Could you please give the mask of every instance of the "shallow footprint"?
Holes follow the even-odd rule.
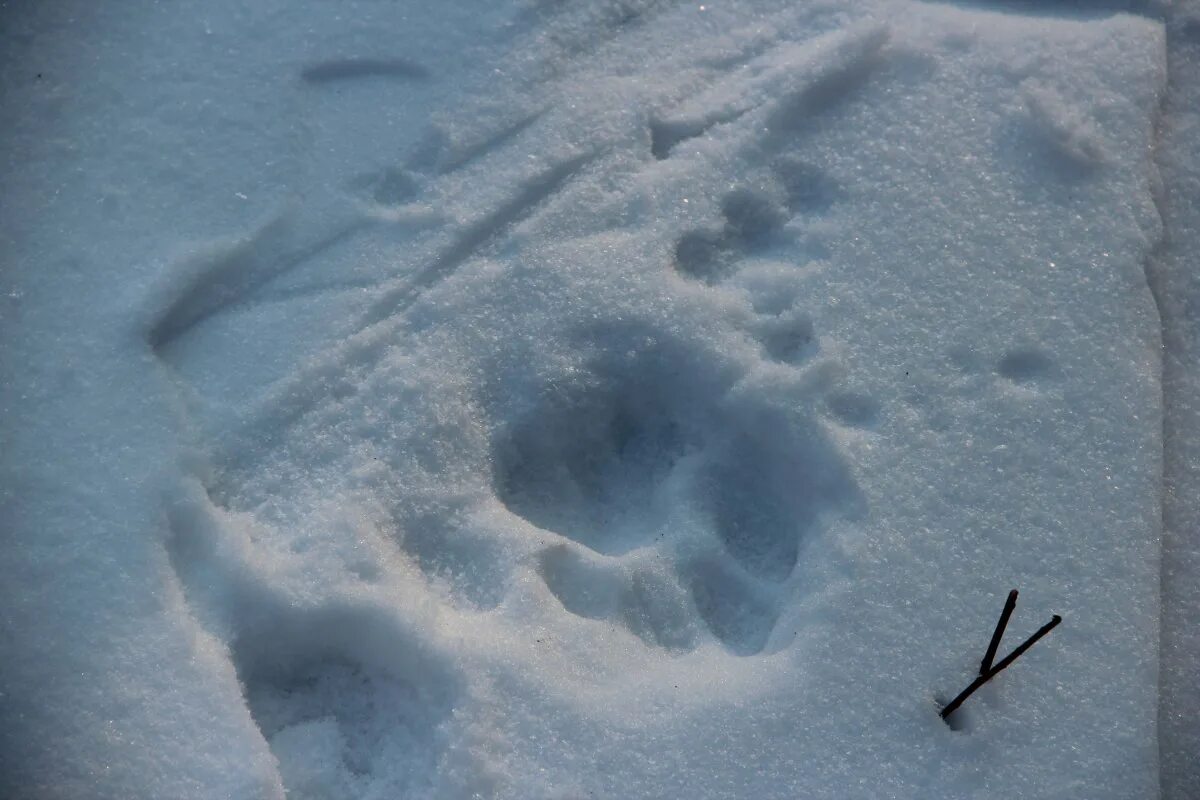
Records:
[[[602,620],[612,618],[618,611],[622,589],[622,576],[617,565],[604,563],[596,556],[588,557],[583,552],[564,544],[549,547],[541,553],[538,560],[538,572],[547,587],[567,611],[579,617]]]
[[[847,426],[867,429],[872,428],[876,425],[880,411],[878,402],[868,395],[855,392],[841,392],[830,396],[827,400],[827,406],[829,410],[838,421]]]
[[[717,284],[737,272],[740,260],[771,247],[780,236],[788,217],[785,206],[772,188],[743,186],[726,192],[719,202],[724,225],[719,229],[699,228],[685,232],[677,241],[674,250],[674,268],[683,276],[712,285]]]
[[[1046,354],[1037,348],[1020,348],[1009,351],[998,362],[996,370],[1001,376],[1017,384],[1032,384],[1044,378],[1052,376],[1055,370],[1055,362]]]
[[[807,360],[815,355],[819,349],[812,321],[803,315],[792,315],[764,319],[757,327],[756,337],[762,346],[765,353],[770,359],[781,363],[794,365]]]
[[[763,650],[779,616],[777,605],[751,580],[722,559],[710,558],[698,561],[688,568],[686,579],[698,612],[713,635],[734,654],[740,656],[752,656]]]
[[[677,272],[686,277],[712,285],[718,282],[728,274],[731,269],[728,246],[721,232],[707,229],[697,229],[683,234],[675,244],[674,265]]]
[[[836,183],[820,168],[792,155],[784,155],[777,159],[772,168],[784,188],[787,199],[787,207],[795,213],[816,214],[824,212],[831,208],[837,200],[838,189]]]

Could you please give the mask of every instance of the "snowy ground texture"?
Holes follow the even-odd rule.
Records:
[[[47,798],[1169,798],[1200,797],[1200,502],[1200,275],[1200,6],[1126,3],[581,0],[102,3],[0,3],[0,532],[0,797]],[[1057,612],[1065,622],[943,724],[937,710],[972,679],[1008,588],[1023,591],[1001,655]]]

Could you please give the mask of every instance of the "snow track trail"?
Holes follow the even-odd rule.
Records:
[[[1163,234],[1155,199],[1154,126],[1166,80],[1164,26],[1127,8],[891,2],[463,2],[441,11],[406,2],[311,9],[275,1],[119,16],[66,7],[10,13],[5,103],[29,111],[5,134],[4,179],[25,202],[3,224],[5,297],[1,297],[5,526],[3,639],[17,656],[0,665],[0,793],[10,797],[469,798],[473,797],[1152,798],[1159,791],[1158,700],[1163,407],[1158,312],[1143,269]],[[1063,626],[943,724],[937,708],[973,677],[1001,598],[1019,585],[1024,606],[1010,637],[1058,612]],[[63,32],[88,24],[90,68],[62,75]],[[137,99],[124,116],[110,98]]]

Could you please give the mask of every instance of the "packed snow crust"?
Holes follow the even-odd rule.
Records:
[[[1120,12],[1112,4],[996,7],[899,1],[42,4],[3,9],[0,96],[9,122],[2,129],[0,796],[18,798],[1186,798],[1194,768],[1194,116],[1160,116],[1163,95],[1185,109],[1195,84],[1168,87],[1169,42],[1194,48],[1196,22]],[[944,724],[938,707],[973,679],[1005,594],[1021,588],[1002,654],[1057,613],[1065,622]],[[1164,335],[1167,330],[1167,554],[1180,553],[1179,572],[1163,569]],[[1160,175],[1154,152],[1161,133],[1177,169]],[[1160,618],[1165,690],[1173,705],[1159,709]]]

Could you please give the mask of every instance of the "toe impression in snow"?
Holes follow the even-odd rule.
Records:
[[[959,694],[941,709],[940,715],[943,720],[948,720],[949,716],[973,693],[992,678],[1010,665],[1062,621],[1061,615],[1053,615],[1052,619],[1000,661],[993,666],[993,662],[1002,637],[1015,606],[1019,591],[1013,589],[1008,595],[1005,605],[981,664],[978,676]]]

